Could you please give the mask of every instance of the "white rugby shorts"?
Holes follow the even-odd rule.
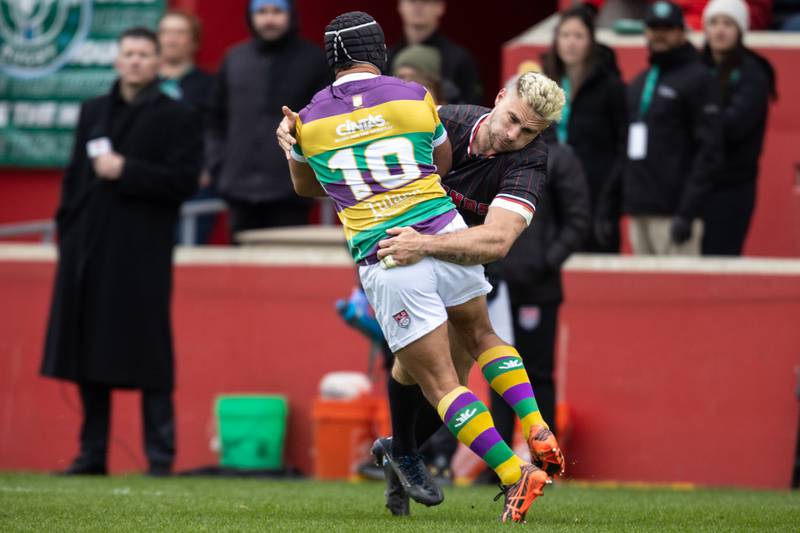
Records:
[[[359,274],[362,285],[391,350],[396,352],[434,330],[448,319],[447,308],[463,304],[474,298],[488,294],[491,290],[491,286],[486,279],[483,266],[463,266],[428,257],[415,264],[387,269],[378,264],[359,266]],[[438,233],[443,234],[468,228],[461,216],[457,216]]]

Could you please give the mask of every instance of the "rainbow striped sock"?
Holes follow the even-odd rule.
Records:
[[[448,393],[440,401],[437,408],[440,416],[450,430],[457,438],[461,442],[470,448],[474,453],[482,458],[497,474],[504,485],[511,485],[519,480],[521,473],[520,467],[524,463],[510,448],[503,440],[494,426],[493,420],[485,404],[478,399],[467,387],[459,386]]]
[[[502,345],[490,349],[481,354],[477,360],[483,374],[493,390],[499,394],[514,410],[521,421],[525,439],[529,438],[531,426],[536,424],[548,427],[541,415],[531,384],[520,355],[514,347],[507,345]]]

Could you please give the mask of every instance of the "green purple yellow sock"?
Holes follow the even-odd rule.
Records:
[[[477,361],[485,378],[492,389],[500,395],[511,406],[522,423],[523,433],[526,440],[530,435],[532,425],[548,426],[542,417],[528,376],[521,358],[515,347],[503,345],[489,349],[479,356]]]
[[[510,448],[503,440],[495,428],[492,418],[486,406],[467,387],[459,386],[444,396],[440,401],[437,407],[438,413],[449,429],[457,438],[461,442],[467,446],[494,470],[504,485],[511,485],[519,480],[521,473],[520,468],[524,463]]]

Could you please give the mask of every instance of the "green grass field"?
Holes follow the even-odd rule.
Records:
[[[189,478],[153,479],[136,476],[101,478],[60,478],[42,475],[0,473],[0,532],[19,531],[309,531],[326,533],[334,531],[454,531],[463,532],[525,527],[528,531],[557,532],[633,531],[654,532],[755,531],[800,532],[800,494],[789,492],[718,490],[681,490],[590,487],[567,483],[554,487],[530,509],[527,526],[498,524],[501,502],[491,502],[496,491],[490,487],[451,488],[446,491],[446,500],[441,506],[429,509],[412,503],[412,517],[394,518],[383,507],[381,483],[328,483],[309,481]]]

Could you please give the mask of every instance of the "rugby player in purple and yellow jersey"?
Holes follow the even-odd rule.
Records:
[[[318,94],[298,115],[285,108],[287,119],[278,132],[280,142],[289,149],[292,180],[299,195],[328,195],[335,201],[363,286],[399,365],[395,378],[420,385],[422,392],[451,431],[498,473],[506,491],[503,521],[523,521],[528,508],[549,481],[547,474],[516,456],[498,435],[486,407],[460,381],[449,353],[448,320],[465,351],[477,359],[491,386],[508,401],[522,421],[529,442],[538,440],[549,448],[533,455],[546,467],[551,463],[563,468],[563,459],[541,416],[519,354],[495,335],[487,317],[485,295],[488,290],[481,263],[499,258],[532,219],[537,191],[530,198],[512,193],[533,177],[534,155],[531,151],[529,172],[495,172],[509,183],[508,192],[494,195],[483,225],[468,229],[442,185],[436,168],[448,167],[451,147],[429,94],[421,86],[378,75],[386,60],[381,27],[368,15],[358,12],[338,16],[327,28],[325,39],[329,62],[336,72],[338,81]],[[470,156],[493,158],[503,165],[502,154],[522,148],[553,120],[564,101],[559,89],[548,78],[524,75],[510,92],[498,94],[498,107],[471,126],[465,149]],[[392,461],[393,467],[411,496],[430,505],[442,501],[415,482],[411,466]],[[469,234],[473,246],[463,247],[463,237]],[[403,457],[393,450],[385,450],[387,457]],[[498,236],[494,228],[504,226],[506,235]]]

